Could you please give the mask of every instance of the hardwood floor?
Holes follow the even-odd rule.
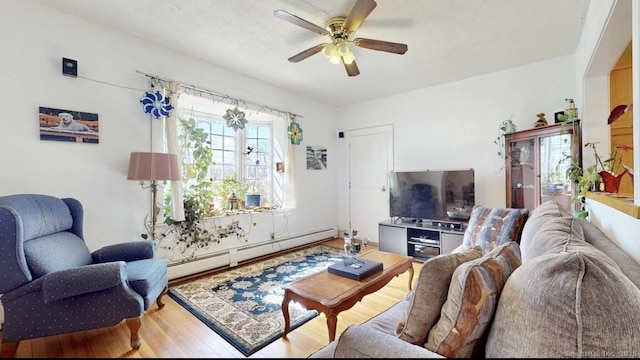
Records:
[[[145,314],[140,334],[142,345],[138,351],[133,351],[129,345],[129,332],[125,322],[112,327],[28,340],[20,342],[16,354],[17,358],[120,358],[186,358],[192,357],[207,358],[245,358],[242,354],[185,309],[168,296],[164,296],[165,307],[160,311],[154,304]],[[287,340],[279,339],[249,357],[253,358],[305,358],[328,343],[328,332],[325,316],[321,314],[310,321],[289,333]],[[366,296],[352,308],[339,314],[336,332],[336,339],[349,324],[358,324],[383,311],[407,295],[408,272],[405,272],[377,292]],[[322,242],[327,245],[342,248],[343,240],[339,238]],[[420,271],[421,263],[414,262],[415,278]],[[378,244],[370,244],[371,248],[376,249]]]

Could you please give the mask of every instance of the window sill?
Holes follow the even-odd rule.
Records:
[[[632,194],[619,194],[600,192],[587,192],[586,197],[599,202],[624,213],[635,218],[640,219],[640,206],[634,204],[634,199]]]
[[[224,213],[212,215],[208,215],[204,217],[204,219],[211,218],[225,218],[223,217],[242,215],[266,213],[283,212],[291,209],[283,208],[260,208],[256,210],[252,209],[251,210],[243,209],[235,211],[231,211],[225,210]]]

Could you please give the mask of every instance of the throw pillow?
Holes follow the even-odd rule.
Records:
[[[640,357],[640,290],[602,255],[573,250],[541,255],[524,262],[509,278],[500,297],[494,320],[488,334],[485,354],[487,358],[524,358],[528,357],[543,358],[575,358],[586,357],[603,358]]]
[[[528,255],[531,241],[542,225],[551,219],[559,217],[572,217],[571,211],[570,211],[554,200],[549,200],[534,209],[530,214],[523,228],[520,240],[520,244],[523,262],[525,262],[532,257]]]
[[[436,324],[429,332],[425,347],[430,350],[446,357],[477,357],[483,355],[486,332],[493,318],[499,297],[504,285],[511,274],[520,264],[520,258],[519,245],[515,242],[511,241],[496,248],[481,258],[461,264],[454,272],[448,292],[447,299],[442,308],[440,318]]]
[[[519,237],[524,224],[528,216],[528,209],[502,208],[492,208],[479,205],[475,205],[472,210],[468,224],[463,237],[463,245],[468,248],[478,245],[482,247],[483,253],[488,253],[496,247],[510,241],[519,241]]]
[[[396,335],[401,339],[413,344],[422,345],[426,340],[427,334],[440,315],[440,310],[446,299],[447,292],[450,286],[451,278],[458,265],[483,256],[480,246],[454,253],[443,254],[431,258],[424,262],[415,283],[411,300],[403,319],[399,323],[396,330]]]

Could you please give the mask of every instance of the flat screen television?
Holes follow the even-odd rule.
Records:
[[[464,169],[462,170],[434,170],[412,171],[391,171],[389,178],[389,194],[390,216],[396,222],[400,220],[404,222],[431,220],[463,221],[468,219],[472,208],[475,204],[475,178],[473,169]]]

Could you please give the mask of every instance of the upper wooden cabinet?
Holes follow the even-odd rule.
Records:
[[[631,44],[630,42],[610,74],[610,108],[612,109],[616,106],[621,104],[628,105],[632,103],[632,61]],[[623,115],[610,125],[610,142],[612,151],[618,145],[624,145],[633,146],[633,126],[632,111]],[[624,176],[621,181],[618,193],[633,194],[633,182],[631,176]],[[621,152],[622,156],[621,159],[624,164],[633,168],[633,151]],[[616,174],[624,171],[621,165],[617,165],[617,168],[613,169]]]
[[[576,184],[567,179],[565,173],[570,164],[570,160],[562,161],[570,153],[581,165],[581,141],[580,120],[567,124],[556,124],[505,134],[505,147],[507,152],[506,177],[506,206],[512,208],[525,208],[531,211],[548,200],[553,199],[571,210],[577,207],[571,201],[576,193]]]

